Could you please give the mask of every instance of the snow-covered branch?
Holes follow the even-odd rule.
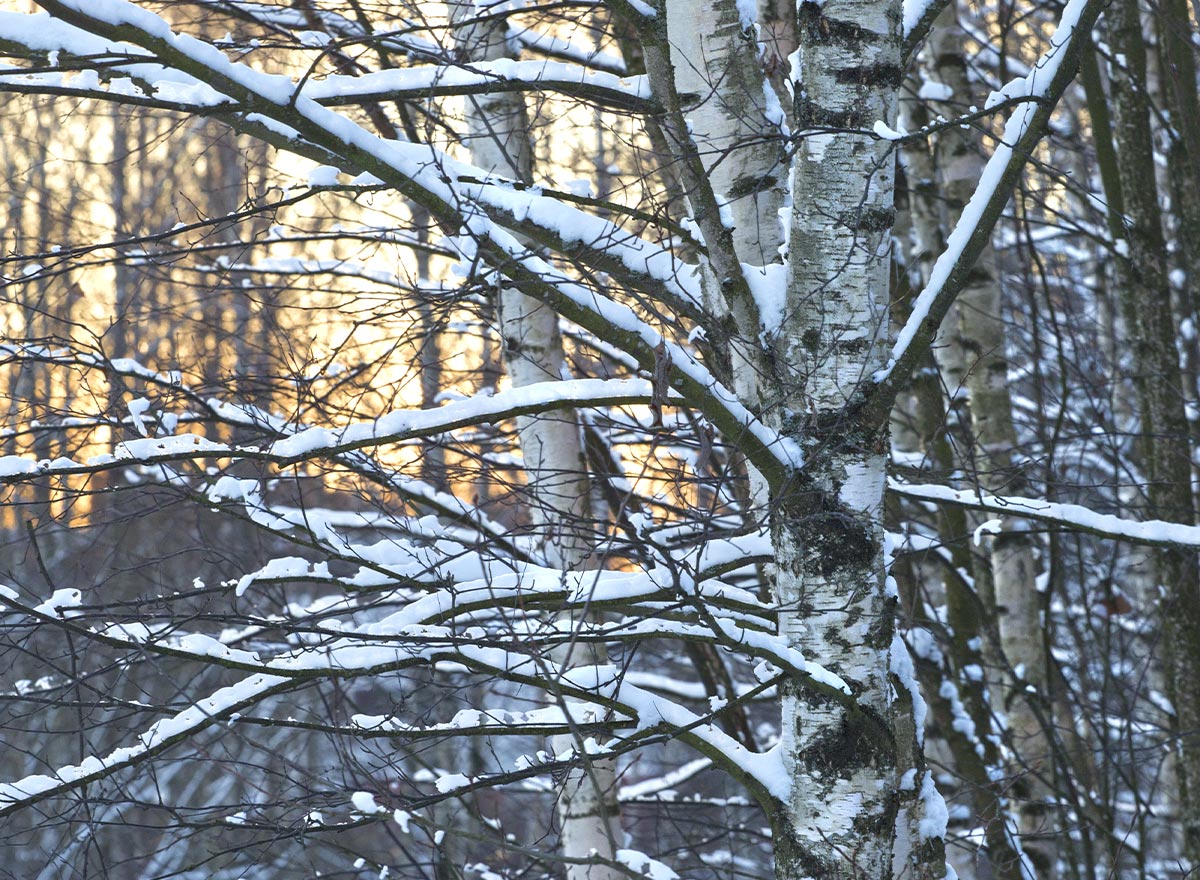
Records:
[[[958,506],[1003,516],[1033,520],[1067,529],[1148,546],[1200,548],[1200,526],[1190,525],[1157,520],[1139,521],[1096,512],[1083,505],[1060,503],[1025,497],[997,496],[973,490],[959,490],[943,486],[912,484],[893,479],[889,481],[889,489],[895,494],[915,500]]]

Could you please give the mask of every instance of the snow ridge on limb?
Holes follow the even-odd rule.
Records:
[[[221,424],[269,432],[282,439],[306,432],[310,428],[244,403],[204,396],[183,382],[181,373],[154,371],[133,358],[110,359],[93,353],[36,345],[0,344],[0,355],[63,366],[93,369],[137,380],[179,396],[196,409],[192,412],[160,414],[159,421],[164,428],[172,432],[181,424]],[[527,557],[509,541],[508,529],[492,521],[484,512],[449,493],[386,466],[362,452],[324,452],[355,473],[397,495],[401,500],[461,524],[469,523],[472,529],[521,558]],[[132,464],[171,462],[170,449],[183,454],[179,461],[196,456],[210,440],[185,432],[182,443],[172,440],[172,435],[153,437],[135,447],[118,444],[110,455],[94,457],[82,463],[63,457],[51,461],[19,456],[0,456],[0,484],[51,475],[91,473]],[[79,419],[0,431],[0,439],[35,430],[51,430],[109,424],[109,419],[100,418],[85,420]],[[261,449],[228,447],[230,458],[260,456]],[[304,516],[293,518],[289,525],[309,525]],[[155,457],[153,461],[133,456],[134,450]],[[178,475],[172,474],[167,481],[175,481]],[[131,416],[122,423],[134,424]],[[217,448],[217,457],[224,457]]]
[[[250,21],[283,32],[309,32],[315,19],[323,29],[340,38],[359,41],[368,41],[386,51],[404,57],[438,60],[445,55],[445,47],[436,42],[398,31],[373,32],[361,23],[330,10],[301,10],[274,6],[249,0],[199,0],[221,12],[234,11]],[[626,67],[622,58],[613,54],[577,45],[571,39],[523,30],[507,34],[509,41],[537,54],[581,65],[593,70],[624,78]]]
[[[644,77],[622,77],[561,62],[500,60],[488,62],[474,62],[468,65],[432,65],[371,72],[356,76],[333,75],[305,84],[304,94],[330,107],[369,101],[506,91],[553,90],[619,109],[648,112],[653,109],[649,102],[650,94]]]
[[[541,577],[517,576],[466,584],[422,597],[381,620],[356,626],[321,622],[329,603],[319,602],[310,608],[317,643],[261,660],[253,653],[230,649],[225,640],[196,633],[167,637],[111,625],[89,630],[74,615],[58,620],[56,608],[24,605],[13,591],[4,591],[2,604],[47,623],[111,646],[142,650],[251,672],[243,681],[216,690],[169,718],[156,722],[140,735],[137,742],[56,770],[53,775],[37,774],[0,785],[0,815],[93,782],[154,757],[216,723],[229,720],[268,697],[323,678],[350,678],[418,665],[451,662],[517,682],[615,712],[632,733],[616,741],[615,749],[661,730],[691,743],[710,759],[740,779],[762,798],[786,798],[788,779],[780,770],[779,749],[755,754],[720,729],[709,715],[700,714],[632,683],[617,666],[561,668],[546,657],[551,633],[532,643],[520,628],[481,643],[482,629],[459,637],[450,622],[478,626],[502,604],[520,609],[540,593],[573,595],[577,604],[603,603],[610,598],[637,607],[640,596],[654,597],[663,592],[652,573],[588,572],[569,573],[546,569]],[[633,620],[595,625],[581,633],[571,628],[556,637],[571,640],[582,637],[607,638],[642,626],[647,638],[670,634],[680,638],[725,640],[776,668],[741,700],[775,684],[782,674],[804,681],[830,699],[853,702],[845,683],[771,634],[741,627],[723,615],[703,625],[657,618],[638,612]],[[712,609],[720,614],[720,586],[709,588]],[[476,718],[477,734],[491,733],[492,724]],[[387,720],[371,719],[367,727],[380,727]],[[509,722],[524,726],[532,720],[523,717]],[[557,715],[534,721],[556,723]]]
[[[111,455],[96,456],[83,464],[64,457],[51,462],[20,456],[0,456],[0,481],[11,482],[27,477],[89,473],[109,467],[134,463],[151,464],[200,458],[254,459],[284,465],[319,456],[330,456],[491,422],[520,415],[582,405],[612,405],[644,403],[654,398],[650,382],[641,379],[619,380],[585,379],[544,383],[456,401],[439,408],[424,410],[401,410],[338,430],[319,427],[306,429],[278,441],[266,450],[251,446],[235,446],[214,442],[195,434],[145,438],[118,443]]]
[[[360,170],[339,147],[362,147],[440,202],[441,217],[463,205],[470,214],[473,205],[557,250],[588,249],[592,261],[634,287],[651,286],[660,299],[694,315],[699,295],[695,271],[658,244],[644,240],[606,220],[530,188],[514,189],[514,184],[427,146],[385,141],[335,113],[318,113],[322,107],[399,97],[390,87],[405,77],[414,92],[427,96],[432,85],[417,85],[425,80],[441,84],[464,70],[457,66],[382,71],[357,77],[338,76],[296,83],[289,77],[257,71],[229,59],[213,45],[170,30],[154,13],[135,7],[127,19],[97,16],[99,9],[87,4],[62,10],[64,18],[84,16],[84,23],[114,29],[110,39],[44,14],[0,13],[0,38],[39,52],[128,57],[138,30],[161,41],[184,54],[173,67],[163,63],[164,54],[152,52],[111,68],[123,74],[102,87],[98,81],[53,73],[26,74],[22,68],[8,68],[0,77],[2,86],[53,86],[75,96],[148,103],[169,110],[175,103],[190,111],[208,110],[224,117],[242,113],[238,128],[268,119],[284,124],[291,133],[275,127],[293,149],[307,153],[316,145],[327,151],[323,161],[354,171]],[[308,132],[293,123],[300,117],[335,136],[321,146],[314,137],[301,145],[292,135]],[[545,64],[507,69],[506,75],[516,85],[541,86],[535,75]],[[473,78],[478,88],[490,86],[501,73],[482,71]],[[632,101],[645,91],[636,82],[622,93]],[[558,73],[588,79],[586,70]],[[56,10],[63,4],[48,1],[47,6]]]
[[[1096,512],[1083,505],[1059,503],[1018,496],[996,496],[969,490],[957,490],[946,486],[911,484],[894,479],[889,479],[889,490],[904,497],[941,504],[949,504],[1066,527],[1096,535],[1144,545],[1166,547],[1200,548],[1200,527],[1159,520],[1138,521]]]
[[[102,758],[94,756],[86,758],[78,764],[58,768],[53,775],[35,774],[16,781],[0,784],[0,816],[109,776],[121,769],[139,764],[174,745],[246,708],[251,707],[267,697],[294,688],[296,683],[286,678],[262,674],[256,674],[236,684],[218,690],[170,718],[155,723],[139,736],[137,744],[115,749]]]
[[[336,431],[323,428],[308,429],[273,444],[269,452],[283,459],[292,459],[318,452],[339,452],[416,437],[427,437],[457,428],[563,407],[609,405],[646,402],[652,398],[654,391],[649,381],[638,379],[574,379],[540,383],[452,402],[436,409],[395,412],[374,420],[358,423]]]
[[[949,5],[950,0],[903,0],[903,38],[901,48],[901,57],[906,60],[910,59],[916,50],[923,42],[942,10]]]

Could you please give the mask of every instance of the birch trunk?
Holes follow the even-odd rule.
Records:
[[[889,0],[833,0],[824,4],[799,4],[795,118],[801,142],[793,163],[793,204],[785,317],[765,386],[773,411],[785,413],[780,428],[805,446],[814,493],[780,493],[772,500],[781,634],[789,644],[841,675],[856,693],[853,707],[797,686],[785,688],[782,749],[793,793],[775,822],[777,878],[890,878],[897,802],[897,747],[890,678],[894,601],[885,591],[882,517],[888,429],[857,424],[849,407],[859,389],[885,361],[894,165],[890,143],[868,134],[877,119],[894,125],[900,79],[900,5]]]
[[[571,409],[552,414],[516,419],[535,528],[549,564],[566,569],[587,568],[592,547],[591,491],[577,416]],[[566,860],[567,880],[620,880],[624,873],[596,860],[615,860],[619,830],[614,762],[589,760],[584,756],[584,768],[571,771],[563,782],[557,806],[561,830],[561,854]],[[501,286],[498,297],[504,363],[514,387],[561,379],[567,372],[557,314],[547,306],[510,287]],[[475,166],[501,177],[532,183],[532,160],[529,127],[523,98],[517,93],[494,93],[466,98],[467,136],[463,138]],[[477,8],[472,1],[453,6],[457,50],[462,58],[478,62],[508,58],[505,19],[494,16],[476,18]],[[589,642],[562,649],[554,659],[563,666],[606,663],[604,644]],[[577,744],[575,736],[565,735],[553,738],[555,754],[570,752]]]
[[[775,91],[765,75],[754,22],[745,20],[738,0],[665,0],[671,61],[681,111],[686,117],[710,186],[718,201],[727,205],[732,247],[740,262],[760,267],[779,262],[784,239],[780,211],[784,208],[788,169],[779,138],[782,114]],[[760,346],[753,330],[722,296],[720,284],[711,276],[704,285],[707,309],[726,318],[743,335],[730,341],[733,386],[741,399],[754,402],[759,398]],[[766,484],[754,469],[749,467],[751,515],[763,516],[769,500]]]
[[[1025,522],[1009,518],[991,540],[990,571],[1000,645],[1007,666],[1020,672],[1005,704],[1017,764],[1009,770],[1015,776],[1022,841],[1040,876],[1053,876],[1056,858],[1053,817],[1047,815],[1053,770],[1052,749],[1042,722],[1049,709],[1046,643],[1041,598],[1036,588],[1036,565],[1032,540]],[[971,470],[982,489],[997,494],[1029,494],[1015,465],[1013,451],[1017,443],[1009,389],[1006,328],[1001,316],[1002,298],[994,251],[989,247],[981,254],[958,300],[957,325],[948,336],[964,367],[973,458]],[[969,131],[952,126],[938,135],[939,169],[950,227],[957,223],[983,172],[985,160]],[[935,61],[933,76],[953,94],[958,105],[971,105],[972,88],[963,51],[966,35],[959,26],[953,4],[942,13],[931,34],[929,54]]]
[[[850,405],[884,360],[888,297],[894,161],[889,144],[869,133],[876,119],[894,123],[900,78],[900,3],[836,0],[822,6],[805,2],[796,6],[795,119],[801,141],[791,167],[793,191],[788,273],[780,323],[747,324],[739,314],[746,300],[715,304],[718,323],[734,327],[734,386],[745,404],[775,422],[781,433],[807,449],[805,492],[790,485],[773,485],[769,501],[777,567],[775,590],[780,609],[780,634],[786,643],[838,673],[855,694],[842,702],[799,681],[784,687],[781,754],[791,794],[780,799],[772,817],[777,878],[891,877],[898,793],[897,732],[892,705],[893,598],[885,589],[882,516],[888,429],[858,418]],[[703,169],[697,213],[721,288],[738,291],[730,272],[770,250],[741,238],[748,224],[761,231],[764,221],[733,220],[733,230],[713,228],[704,189],[727,187],[719,162]],[[674,29],[669,38],[675,48],[674,79],[665,83],[648,45],[646,66],[659,98],[688,100],[690,70],[701,70],[712,84],[731,68],[707,40]],[[693,103],[688,128],[702,137],[730,128],[728,96]],[[730,10],[714,10],[712,27],[732,28]],[[919,849],[941,851],[940,835],[915,841]],[[665,121],[684,150],[682,117]],[[684,29],[707,34],[709,27],[696,27],[694,7]],[[735,378],[742,368],[757,372],[752,383]],[[744,365],[737,364],[737,346],[745,346]],[[748,178],[762,180],[760,172],[747,169]],[[742,84],[742,96],[759,93]],[[756,72],[757,90],[766,77]]]
[[[681,109],[689,119],[692,137],[698,148],[714,192],[729,205],[735,247],[741,260],[759,266],[778,261],[783,238],[779,215],[783,202],[787,168],[779,141],[778,107],[773,88],[765,79],[753,22],[743,20],[737,0],[709,0],[700,4],[679,0],[666,0],[672,61]]]
[[[779,137],[784,120],[775,88],[765,75],[755,23],[744,19],[737,0],[710,0],[699,4],[686,0],[665,0],[672,72],[681,112],[685,114],[708,181],[718,200],[728,206],[728,222],[732,225],[731,246],[737,259],[756,268],[779,262],[784,239],[781,212],[784,208],[788,168]],[[753,403],[760,399],[761,345],[753,332],[746,334],[745,321],[724,298],[711,264],[705,264],[705,308],[746,335],[730,341],[732,384],[740,399]],[[744,499],[744,517],[754,527],[765,525],[771,497],[762,475],[747,463],[748,491]],[[764,585],[774,579],[773,565],[759,567]]]

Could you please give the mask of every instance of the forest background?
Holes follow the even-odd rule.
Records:
[[[0,5],[0,655],[0,874],[22,878],[508,878],[1185,877],[1200,860],[1200,527],[1196,527],[1200,277],[1200,8],[1181,0],[939,2],[734,0],[418,2],[11,0]]]

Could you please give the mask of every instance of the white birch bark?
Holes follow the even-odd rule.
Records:
[[[588,567],[592,543],[591,492],[578,422],[573,409],[551,414],[517,419],[534,525],[549,563],[564,569]],[[566,860],[567,880],[620,880],[623,873],[594,859],[614,860],[620,835],[614,762],[587,760],[583,768],[570,772],[563,782],[556,809],[561,827],[560,853]],[[510,287],[500,287],[498,298],[504,362],[514,388],[561,378],[567,373],[557,315],[552,309]],[[475,166],[501,177],[531,182],[532,160],[528,119],[521,94],[499,92],[466,98],[467,134],[463,139]],[[496,17],[474,19],[478,10],[472,1],[453,6],[458,51],[465,60],[488,61],[509,57],[504,19]],[[606,661],[603,643],[574,644],[554,657],[563,666],[600,664]],[[574,735],[555,736],[552,746],[556,754],[570,753],[578,744]]]
[[[689,120],[692,137],[698,148],[714,192],[728,204],[736,249],[741,261],[758,266],[778,261],[783,239],[779,211],[783,207],[787,171],[780,140],[781,107],[764,75],[755,23],[744,20],[737,0],[708,0],[702,3],[666,0],[672,61],[681,109]]]
[[[870,133],[877,120],[894,124],[900,73],[899,3],[844,0],[825,5],[797,4],[796,124],[801,141],[791,167],[794,187],[785,296],[779,326],[765,333],[756,325],[753,346],[739,312],[745,300],[729,302],[732,323],[759,374],[755,387],[737,383],[738,396],[808,452],[803,475],[795,482],[775,481],[769,501],[777,567],[776,587],[782,639],[848,681],[854,696],[843,701],[800,682],[784,687],[782,758],[791,794],[781,798],[772,816],[777,878],[890,877],[898,795],[897,735],[892,706],[893,599],[885,590],[882,517],[888,430],[856,409],[874,371],[884,365],[894,178],[891,145]],[[716,265],[737,266],[727,251],[738,231],[717,241],[711,223],[705,233],[716,276],[725,290],[739,296],[735,279]],[[657,97],[664,101],[681,90],[663,79],[657,44],[647,44],[646,66]],[[683,145],[682,122],[667,113],[668,139]],[[942,852],[939,834],[915,841],[918,850]],[[694,182],[702,204],[711,175]],[[694,116],[688,129],[704,132]],[[712,219],[698,208],[698,222]],[[916,863],[937,862],[918,854]]]
[[[671,61],[681,110],[685,113],[709,182],[716,196],[726,204],[732,230],[731,245],[739,261],[758,267],[779,262],[784,241],[781,213],[785,205],[788,167],[780,139],[785,124],[776,90],[765,74],[763,62],[772,47],[760,45],[759,27],[745,18],[737,0],[708,0],[699,4],[683,0],[665,0]],[[739,398],[754,405],[760,398],[761,350],[756,327],[746,327],[722,296],[710,265],[706,267],[705,293],[707,310],[725,317],[745,335],[730,344],[732,383]],[[748,465],[747,519],[757,523],[765,521],[770,501],[766,481],[752,465]],[[763,567],[763,580],[772,578],[772,566]]]
[[[893,600],[885,594],[882,520],[887,441],[886,427],[862,429],[847,409],[875,369],[884,366],[888,300],[890,231],[893,223],[894,160],[889,143],[869,134],[876,120],[895,125],[900,69],[900,4],[883,0],[834,0],[823,5],[799,4],[796,125],[802,141],[795,157],[787,307],[769,379],[783,417],[781,428],[804,443],[816,493],[773,499],[781,633],[790,644],[840,674],[856,692],[854,709],[799,688],[790,688],[783,703],[784,758],[793,788],[785,815],[776,824],[778,878],[891,877],[897,788],[897,743],[893,720],[889,656],[893,638]]]
[[[671,61],[681,111],[685,114],[712,190],[727,207],[733,249],[740,261],[757,267],[779,262],[784,238],[780,211],[784,209],[788,168],[780,139],[784,117],[775,90],[764,74],[758,30],[753,21],[746,20],[737,0],[707,0],[697,3],[686,0],[665,0]],[[760,395],[757,327],[747,327],[721,295],[720,285],[711,276],[705,282],[706,307],[713,313],[731,317],[744,338],[731,341],[731,365],[734,388],[741,400],[756,401]],[[749,468],[751,510],[757,516],[766,510],[769,495],[761,475]]]

